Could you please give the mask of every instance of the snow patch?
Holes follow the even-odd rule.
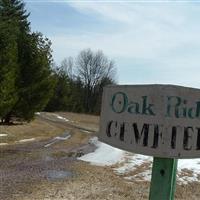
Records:
[[[190,170],[196,173],[200,174],[200,159],[180,159],[178,162],[178,170],[181,171],[185,169]]]
[[[0,134],[0,137],[5,137],[9,134]]]
[[[70,138],[71,136],[72,135],[68,135],[64,136],[58,136],[53,138],[50,143],[49,143],[44,146],[45,148],[50,146],[54,144],[55,143],[56,143],[60,140],[66,140]]]
[[[36,139],[34,138],[28,138],[30,139],[25,139],[19,140],[19,143],[21,143],[33,141]]]
[[[0,146],[4,146],[9,144],[8,143],[0,143]]]
[[[128,153],[125,154],[125,161],[121,167],[113,169],[119,174],[126,174],[136,169],[140,166],[144,164],[148,166],[148,168],[150,164],[151,165],[153,159],[152,158],[152,157],[147,156],[138,154],[134,154],[134,155],[131,153],[126,152]]]
[[[200,159],[180,159],[178,162],[178,180],[180,183],[181,184],[187,184],[191,182],[199,181],[200,173]],[[184,175],[185,174],[187,175]]]
[[[91,133],[93,133],[91,131],[83,130],[81,130],[82,132],[90,134]]]
[[[179,174],[178,175],[177,180],[180,185],[185,185],[191,182],[199,182],[198,176],[200,175],[193,173],[192,176],[183,176]]]
[[[67,119],[59,115],[56,115],[57,118],[67,122],[70,120],[68,119]]]
[[[125,152],[119,149],[112,147],[109,145],[102,143],[98,141],[97,137],[94,137],[88,142],[97,146],[97,148],[95,151],[95,152],[87,154],[77,159],[84,161],[89,162],[94,165],[103,166],[109,166],[117,163],[122,161],[124,157],[124,154]]]
[[[77,159],[91,163],[92,165],[107,166],[113,165],[118,163],[120,166],[113,168],[114,172],[118,174],[123,175],[126,180],[143,181],[151,181],[151,174],[153,157],[136,154],[131,153],[118,149],[106,144],[99,141],[97,137],[93,137],[89,142],[89,143],[93,144],[98,148],[92,153],[87,154]],[[178,165],[177,182],[180,184],[187,184],[195,181],[199,181],[200,175],[200,159],[178,159]],[[127,175],[131,172],[134,172],[135,170],[139,170],[139,172],[136,172],[137,174],[129,176]]]
[[[69,136],[64,137],[58,136],[54,138],[57,140],[66,140],[70,138],[71,136],[72,135],[67,135]]]

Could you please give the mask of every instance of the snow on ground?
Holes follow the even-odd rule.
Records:
[[[33,141],[36,139],[34,138],[28,138],[30,139],[25,139],[19,140],[19,143],[21,143]]]
[[[59,115],[55,114],[55,115],[57,118],[67,122],[70,120],[68,119],[67,119]]]
[[[180,183],[181,184],[186,184],[190,182],[197,181],[199,181],[200,175],[200,159],[180,159],[178,162],[178,180]]]
[[[55,137],[55,139],[60,140],[66,140],[70,138],[72,136],[70,135],[64,137],[60,136]]]
[[[109,145],[99,142],[97,138],[95,137],[90,140],[90,143],[94,144],[98,147],[97,148],[95,151],[95,152],[87,154],[79,158],[81,160],[89,162],[92,164],[101,166],[108,165],[112,165],[117,163],[118,162],[122,161],[124,157],[124,151],[121,150],[116,148],[112,147]]]
[[[82,132],[90,134],[91,133],[93,133],[91,131],[83,130],[81,130]]]
[[[60,120],[64,121],[69,122],[70,120],[57,114],[51,113],[53,114],[47,113],[49,114],[45,116],[48,120],[48,115],[55,117]],[[43,115],[44,113],[37,112],[34,114],[39,115]],[[51,119],[51,118],[50,117],[50,119]],[[71,122],[72,122],[72,121],[71,120]]]
[[[63,136],[59,136],[55,137],[52,139],[51,139],[49,143],[44,146],[45,148],[50,146],[56,143],[61,140],[64,140],[62,141],[67,140],[72,136],[70,134],[66,133],[64,133]]]
[[[0,146],[4,146],[9,144],[8,143],[0,143]]]
[[[4,137],[8,135],[9,134],[0,134],[0,137]]]
[[[114,165],[114,172],[120,175],[123,175],[126,180],[143,181],[151,181],[151,173],[153,157],[141,155],[127,152],[98,141],[98,137],[95,137],[90,140],[90,143],[94,144],[98,148],[94,152],[85,155],[79,158],[79,160],[89,162],[93,165],[104,166],[109,166],[117,164],[116,167]],[[195,181],[199,181],[200,173],[200,159],[178,159],[178,165],[177,182],[180,184],[186,184]]]
[[[137,169],[138,166],[145,165],[150,165],[148,164],[152,163],[152,157],[148,156],[146,156],[138,154],[134,154],[134,155],[131,153],[126,152],[125,155],[125,161],[122,167],[116,168],[115,171],[119,174],[126,174],[133,170]]]

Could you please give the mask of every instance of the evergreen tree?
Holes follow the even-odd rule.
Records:
[[[2,16],[3,20],[9,21],[10,23],[17,24],[17,25],[20,30],[20,32],[30,32],[30,24],[27,19],[29,15],[25,9],[25,4],[20,0],[0,0],[0,15]]]
[[[0,118],[3,119],[11,110],[15,103],[17,99],[16,87],[15,86],[17,75],[17,51],[16,34],[18,30],[16,24],[11,21],[7,20],[9,19],[4,19],[1,10],[1,6],[0,9]]]
[[[23,49],[20,53],[21,62],[20,63],[20,72],[18,84],[18,88],[19,98],[12,112],[16,116],[28,120],[32,119],[36,111],[41,111],[47,104],[49,99],[53,92],[54,81],[52,77],[52,73],[50,68],[52,60],[51,57],[51,53],[50,42],[47,38],[43,38],[42,33],[34,33],[27,36],[22,43]]]
[[[47,111],[71,111],[71,103],[70,105],[71,93],[70,82],[69,78],[65,72],[64,73],[63,69],[57,69],[54,73],[54,78],[56,82],[56,86],[55,86],[53,95],[49,102],[48,103],[45,109]]]
[[[48,105],[45,109],[48,111],[67,111],[88,113],[99,114],[101,109],[101,104],[103,89],[104,86],[111,84],[115,84],[115,72],[116,70],[113,61],[109,61],[105,55],[101,51],[93,52],[89,49],[80,52],[79,56],[76,59],[68,58],[63,61],[59,70],[55,71],[57,82],[55,91]]]
[[[3,121],[9,122],[12,116],[21,118],[27,120],[29,120],[33,118],[35,112],[42,110],[47,103],[51,95],[54,83],[52,78],[51,67],[52,60],[51,53],[51,44],[48,39],[43,37],[41,33],[31,33],[30,28],[30,24],[28,21],[29,14],[26,12],[24,3],[20,0],[0,0],[0,12],[1,22],[0,38],[5,43],[1,42],[2,47],[0,50],[0,72],[4,72],[1,77],[2,86],[0,90],[2,90],[3,100],[0,100],[0,116]],[[6,40],[4,38],[8,36]]]

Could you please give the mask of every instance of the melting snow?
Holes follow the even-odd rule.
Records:
[[[0,134],[0,137],[4,137],[8,135],[9,134]]]
[[[48,147],[55,143],[56,143],[60,140],[66,140],[70,138],[72,136],[68,134],[67,133],[67,136],[65,132],[63,136],[58,136],[53,138],[50,142],[50,143],[47,144],[43,147]]]
[[[67,121],[68,123],[69,120],[59,115],[56,115],[57,118],[63,120],[63,121]]]
[[[82,132],[87,133],[92,133],[92,132],[85,130],[81,130]]]
[[[8,145],[8,143],[0,143],[0,146]]]
[[[108,165],[112,165],[117,163],[123,160],[125,152],[119,149],[112,147],[109,145],[99,142],[97,138],[95,137],[90,140],[90,143],[94,144],[98,147],[95,151],[95,152],[87,154],[79,158],[81,160],[89,162],[92,164],[101,166]]]
[[[70,135],[63,137],[59,136],[55,137],[55,139],[60,140],[66,140],[70,138],[72,136]]]
[[[140,155],[138,154],[134,154],[118,149],[106,144],[99,142],[97,138],[95,137],[88,141],[96,146],[98,148],[92,153],[87,154],[79,158],[79,160],[89,162],[94,165],[105,166],[113,165],[118,163],[119,167],[114,168],[115,173],[123,175],[126,180],[142,181],[150,181],[151,177],[151,171],[153,158],[149,156]],[[177,180],[179,184],[186,184],[195,181],[199,181],[200,173],[200,159],[178,159],[178,167]],[[129,176],[128,174],[135,171],[136,169],[140,170],[134,175]]]
[[[34,139],[36,138],[32,138],[28,139],[25,139],[19,140],[20,143],[32,141],[36,140]]]

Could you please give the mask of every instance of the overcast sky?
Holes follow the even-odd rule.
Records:
[[[93,50],[102,50],[110,59],[114,59],[117,67],[118,75],[118,80],[120,84],[149,84],[147,83],[175,84],[200,88],[200,2],[194,1],[147,1],[117,1],[75,1],[69,1],[65,0],[61,1],[45,0],[25,0],[27,10],[31,13],[29,18],[33,31],[40,31],[52,41],[53,55],[57,65],[66,57],[71,56],[76,56],[82,49],[89,48]]]

